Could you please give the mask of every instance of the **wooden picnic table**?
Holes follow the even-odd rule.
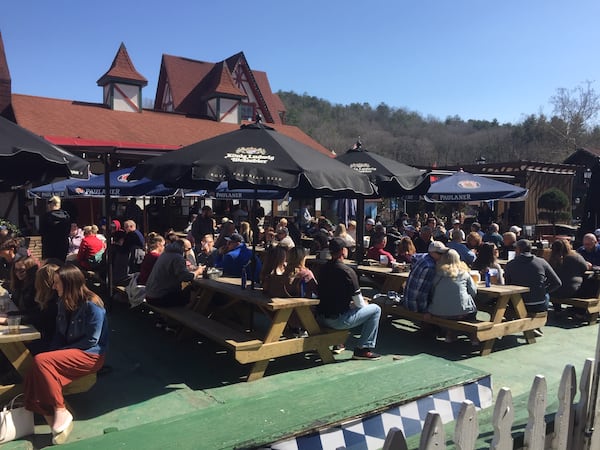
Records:
[[[486,355],[491,352],[496,338],[517,333],[523,332],[527,343],[535,343],[534,330],[545,325],[547,318],[547,313],[528,314],[522,297],[523,293],[529,292],[529,288],[515,285],[492,285],[486,288],[485,283],[481,282],[476,285],[478,290],[475,301],[479,310],[486,311],[490,314],[490,321],[481,320],[474,322],[451,320],[433,316],[426,318],[424,314],[411,311],[398,304],[384,302],[381,306],[384,313],[418,321],[424,321],[445,327],[473,334],[482,344],[481,355]],[[389,291],[403,292],[405,284],[409,276],[409,272],[394,273],[391,268],[370,265],[370,266],[357,266],[358,273],[369,274],[381,277],[382,283],[381,291],[385,293]]]
[[[186,307],[164,308],[150,307],[169,318],[176,320],[186,327],[232,349],[236,360],[243,364],[253,363],[247,381],[252,381],[263,377],[270,359],[315,350],[324,363],[334,362],[333,355],[329,347],[344,343],[348,335],[348,330],[335,330],[321,328],[310,309],[319,303],[319,299],[309,298],[271,298],[265,295],[261,289],[241,289],[239,278],[222,277],[217,279],[205,279],[199,278],[194,280],[190,304]],[[248,310],[248,306],[252,312],[260,312],[266,317],[268,324],[266,331],[260,333],[252,329],[252,323],[244,323],[242,318]],[[293,314],[298,318],[299,325],[307,331],[308,337],[290,337],[283,335]]]
[[[381,292],[384,293],[391,291],[402,292],[405,284],[410,272],[407,271],[403,272],[395,272],[392,268],[379,265],[359,265],[354,269],[361,275],[369,276],[378,286]]]
[[[23,380],[32,363],[32,358],[28,349],[25,345],[25,342],[40,339],[41,335],[33,326],[27,325],[20,325],[18,334],[8,334],[8,325],[0,325],[0,350],[6,357],[13,367]],[[10,384],[0,385],[0,398],[8,397],[12,397],[23,391],[23,386],[21,382],[14,384]]]

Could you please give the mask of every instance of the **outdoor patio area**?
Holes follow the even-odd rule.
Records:
[[[67,448],[253,448],[279,441],[287,436],[318,429],[328,423],[339,423],[391,404],[401,403],[408,396],[418,397],[464,381],[491,373],[494,399],[500,387],[510,386],[514,397],[528,393],[535,374],[546,375],[550,398],[555,398],[564,364],[574,364],[579,375],[585,359],[593,356],[598,328],[594,326],[579,326],[567,319],[556,320],[551,312],[543,336],[534,344],[526,344],[522,337],[510,336],[498,341],[492,354],[481,358],[467,340],[447,345],[441,340],[426,338],[406,322],[386,320],[382,324],[377,348],[384,356],[380,361],[352,361],[350,350],[336,356],[337,363],[324,365],[319,362],[317,353],[278,358],[271,362],[264,378],[250,383],[243,382],[248,368],[237,363],[221,346],[192,337],[178,341],[174,332],[156,327],[155,316],[142,309],[130,310],[127,305],[116,303],[110,310],[111,341],[106,370],[99,375],[96,385],[90,391],[68,397],[76,422]],[[40,423],[32,442],[35,449],[51,445],[50,428]],[[28,440],[7,443],[3,448],[30,448]],[[351,350],[352,336],[346,346]]]

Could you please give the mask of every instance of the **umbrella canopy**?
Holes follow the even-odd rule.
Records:
[[[82,182],[79,180],[70,178],[29,189],[28,189],[27,193],[30,198],[40,198],[47,199],[53,196],[63,197],[67,197],[67,186],[72,183],[77,182]]]
[[[273,190],[237,189],[230,189],[227,180],[219,184],[213,194],[210,193],[206,190],[189,191],[185,193],[185,196],[190,196],[211,197],[222,200],[253,200],[257,199],[264,200],[271,200],[282,199],[287,196],[287,192],[283,190]]]
[[[426,200],[432,202],[460,202],[500,200],[505,201],[521,201],[527,196],[528,190],[523,188],[506,183],[468,173],[461,170],[452,175],[434,182],[429,189],[425,197]]]
[[[0,116],[0,190],[8,190],[32,182],[39,182],[46,183],[56,178],[67,177],[89,178],[89,163],[83,159],[69,153],[14,123]]]
[[[359,140],[353,147],[345,153],[336,157],[337,160],[342,162],[358,172],[366,174],[376,186],[381,197],[396,197],[408,194],[425,194],[429,187],[429,179],[427,171],[415,168],[391,159],[369,152],[362,148]]]
[[[131,175],[134,178],[146,177],[163,182],[167,185],[181,188],[214,190],[223,181],[228,181],[231,189],[279,189],[287,191],[292,195],[305,198],[325,196],[352,197],[373,195],[376,191],[367,176],[358,174],[347,166],[321,153],[310,147],[259,123],[241,126],[238,130],[196,143],[170,153],[153,158],[138,165]]]
[[[132,168],[125,168],[110,172],[110,197],[116,197],[167,196],[172,195],[176,192],[176,188],[171,188],[165,187],[162,183],[146,178],[130,181],[129,178]],[[106,192],[104,175],[96,175],[85,181],[73,180],[66,185],[67,194],[72,197],[104,197]]]

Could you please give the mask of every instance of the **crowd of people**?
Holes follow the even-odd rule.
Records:
[[[73,418],[62,397],[62,388],[76,378],[98,371],[103,367],[109,338],[106,313],[102,297],[88,288],[86,275],[91,271],[105,275],[108,269],[114,284],[127,287],[129,298],[163,307],[185,305],[189,300],[190,281],[218,268],[227,276],[248,280],[261,286],[266,295],[280,297],[317,297],[321,300],[314,312],[318,321],[326,327],[337,329],[361,328],[360,337],[353,351],[353,359],[375,360],[381,356],[375,352],[381,308],[363,297],[358,276],[344,261],[357,256],[356,221],[334,223],[326,217],[312,217],[308,204],[302,208],[298,217],[268,223],[263,220],[250,223],[240,211],[233,220],[226,218],[216,221],[211,207],[205,206],[192,217],[186,235],[174,232],[141,234],[135,219],[114,220],[109,224],[78,226],[61,207],[60,197],[48,200],[48,211],[41,219],[42,257],[40,262],[29,254],[25,240],[0,230],[0,274],[24,322],[33,324],[41,333],[41,340],[27,343],[35,359],[24,384],[27,408],[44,416],[52,430],[54,443],[66,441],[73,425]],[[432,214],[412,217],[404,214],[394,223],[386,226],[375,218],[367,218],[362,226],[368,247],[363,257],[391,267],[404,264],[411,270],[403,293],[404,305],[410,310],[456,320],[474,320],[476,315],[474,272],[496,284],[515,284],[529,287],[530,291],[523,296],[528,313],[547,311],[550,297],[565,298],[580,294],[586,287],[585,272],[600,265],[600,230],[584,235],[582,246],[574,250],[567,239],[554,240],[548,260],[534,255],[531,241],[521,238],[521,227],[513,225],[501,235],[498,224],[492,222],[483,227],[477,221],[466,227],[458,217],[445,222]],[[306,264],[308,253],[326,255],[316,274]],[[307,332],[296,317],[289,322],[295,336],[306,336]],[[446,330],[445,341],[452,342],[457,336]],[[345,342],[340,342],[333,351],[344,351]],[[261,258],[251,247],[263,246]],[[508,260],[504,267],[498,262]]]

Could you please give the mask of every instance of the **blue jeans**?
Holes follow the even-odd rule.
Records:
[[[378,329],[381,313],[381,309],[377,304],[371,303],[359,309],[357,308],[350,309],[340,315],[336,318],[329,318],[322,316],[319,317],[319,321],[330,328],[342,330],[345,329],[351,329],[362,325],[361,334],[358,344],[358,348],[374,348],[376,344]]]

